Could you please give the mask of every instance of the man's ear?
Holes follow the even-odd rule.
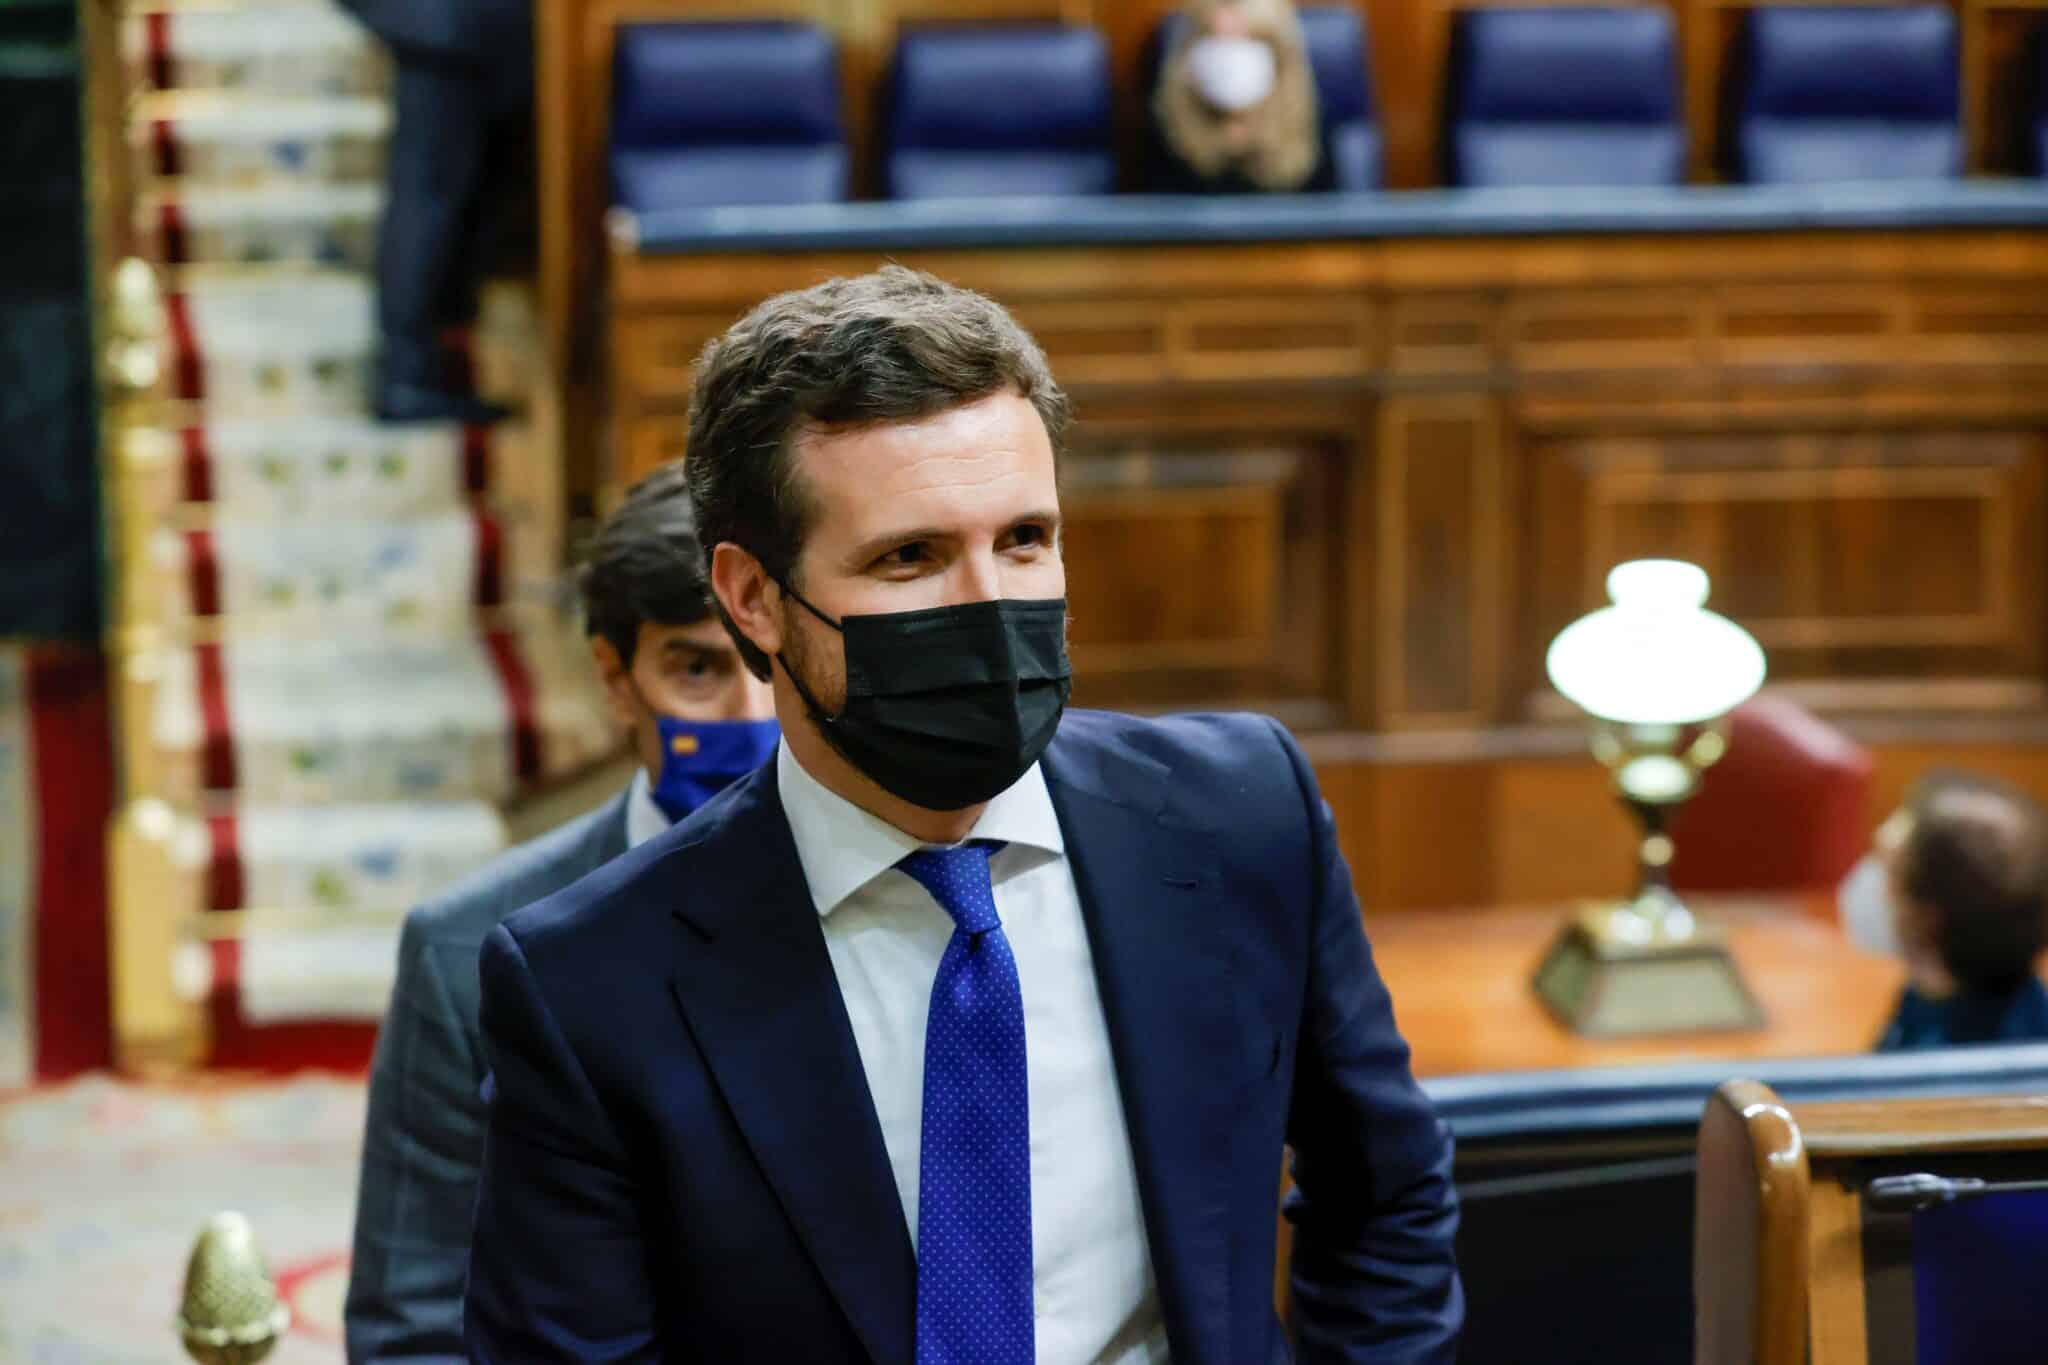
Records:
[[[630,729],[638,724],[638,710],[634,703],[637,695],[633,687],[629,667],[611,640],[600,633],[590,636],[591,655],[615,720],[624,728]]]
[[[746,639],[771,658],[782,652],[783,642],[779,609],[781,592],[753,554],[734,542],[722,542],[714,548],[711,564],[711,587],[729,619]]]

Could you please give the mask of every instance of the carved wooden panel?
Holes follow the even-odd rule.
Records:
[[[1375,604],[1376,706],[1380,723],[1394,728],[1480,726],[1491,723],[1496,708],[1502,597],[1511,556],[1505,516],[1507,470],[1500,410],[1492,400],[1476,394],[1390,397],[1381,407],[1375,456],[1376,554]]]
[[[1420,293],[1394,296],[1390,305],[1388,368],[1396,374],[1474,374],[1488,371],[1494,364],[1495,308],[1481,295]]]
[[[1909,304],[1913,352],[1919,363],[1995,366],[2019,364],[2048,365],[2048,295],[2041,291],[1969,284],[1953,284],[1918,291]]]
[[[1151,448],[1094,444],[1068,456],[1063,473],[1062,505],[1078,701],[1092,705],[1248,704],[1265,701],[1322,703],[1333,694],[1332,560],[1340,532],[1332,493],[1344,477],[1335,451],[1325,442],[1277,447]]]
[[[1510,365],[1529,378],[1696,368],[1707,362],[1710,319],[1698,291],[1626,289],[1532,291],[1511,297],[1504,309],[1503,333]]]
[[[1729,287],[1715,292],[1717,360],[1726,366],[1789,369],[1880,363],[1900,358],[1908,314],[1905,290],[1886,283],[1831,286],[1802,281],[1796,289],[1777,284]]]
[[[1371,362],[1376,342],[1372,307],[1361,297],[1253,298],[1212,298],[1184,302],[1171,309],[1171,367],[1176,377],[1194,381],[1238,383],[1290,380],[1336,379],[1359,376]]]
[[[1768,652],[1773,678],[1963,676],[2016,677],[2037,674],[2042,662],[2043,470],[2048,444],[2039,433],[1960,431],[1934,434],[1838,432],[1559,438],[1537,442],[1529,449],[1534,493],[1524,514],[1529,557],[1518,656],[1523,687],[1538,687],[1541,652],[1556,629],[1602,601],[1607,568],[1627,558],[1664,554],[1699,562],[1716,581],[1712,605],[1752,631]]]
[[[732,319],[724,317],[661,316],[626,320],[615,329],[615,372],[635,401],[688,403],[695,363],[707,341],[721,335]]]
[[[1169,318],[1161,308],[1148,302],[1024,302],[1011,311],[1039,343],[1059,381],[1067,388],[1163,383],[1169,376]]]
[[[687,448],[687,418],[682,412],[633,416],[622,424],[622,486],[628,486],[646,477],[662,465],[682,458]]]

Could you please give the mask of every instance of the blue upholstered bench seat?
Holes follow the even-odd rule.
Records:
[[[1750,11],[1745,29],[1736,142],[1741,177],[1754,183],[1953,178],[1962,172],[1959,63],[1955,16],[1944,3],[1882,7],[1834,6],[1767,8]]]
[[[850,186],[850,165],[842,123],[837,49],[830,35],[810,25],[791,23],[677,23],[622,24],[615,41],[610,165],[614,204],[638,213],[719,205],[816,203],[845,199]]]
[[[899,42],[890,82],[885,171],[888,197],[903,199],[996,196],[1104,195],[1115,188],[1117,168],[1112,142],[1110,62],[1106,42],[1095,29],[1044,24],[996,24],[908,31]]]
[[[1467,186],[1677,184],[1683,177],[1686,141],[1679,105],[1674,24],[1669,12],[1655,7],[1588,6],[1467,10],[1456,14],[1447,138],[1452,183]]]

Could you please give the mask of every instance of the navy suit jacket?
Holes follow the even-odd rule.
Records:
[[[494,1362],[687,1360],[911,1365],[916,1267],[864,1071],[769,764],[668,832],[495,928],[481,952],[482,1032],[493,1081],[466,1305],[466,1338],[473,1360]],[[1161,721],[1070,711],[1042,762],[1083,907],[1130,1137],[1167,1335],[1176,1365],[1255,1365],[1289,1358],[1271,1301],[1282,1144],[1295,1149],[1293,1280],[1301,1361],[1449,1362],[1462,1321],[1449,1136],[1418,1086],[1368,946],[1346,867],[1308,765],[1284,730],[1260,716],[1191,716]]]

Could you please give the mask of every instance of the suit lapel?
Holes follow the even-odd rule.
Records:
[[[1243,1047],[1230,1003],[1227,966],[1220,949],[1205,933],[1200,901],[1218,891],[1211,833],[1171,822],[1166,812],[1166,769],[1146,758],[1056,742],[1046,756],[1046,773],[1080,895],[1136,1167],[1153,1266],[1173,1357],[1178,1362],[1223,1361],[1229,1339],[1228,1219],[1230,1115],[1215,1068]]]
[[[671,903],[680,906],[674,992],[685,1019],[755,1157],[803,1243],[876,1365],[909,1365],[914,1349],[915,1266],[905,1220],[857,1047],[769,764],[725,803],[725,816],[689,842],[701,845],[669,863],[688,876]]]

